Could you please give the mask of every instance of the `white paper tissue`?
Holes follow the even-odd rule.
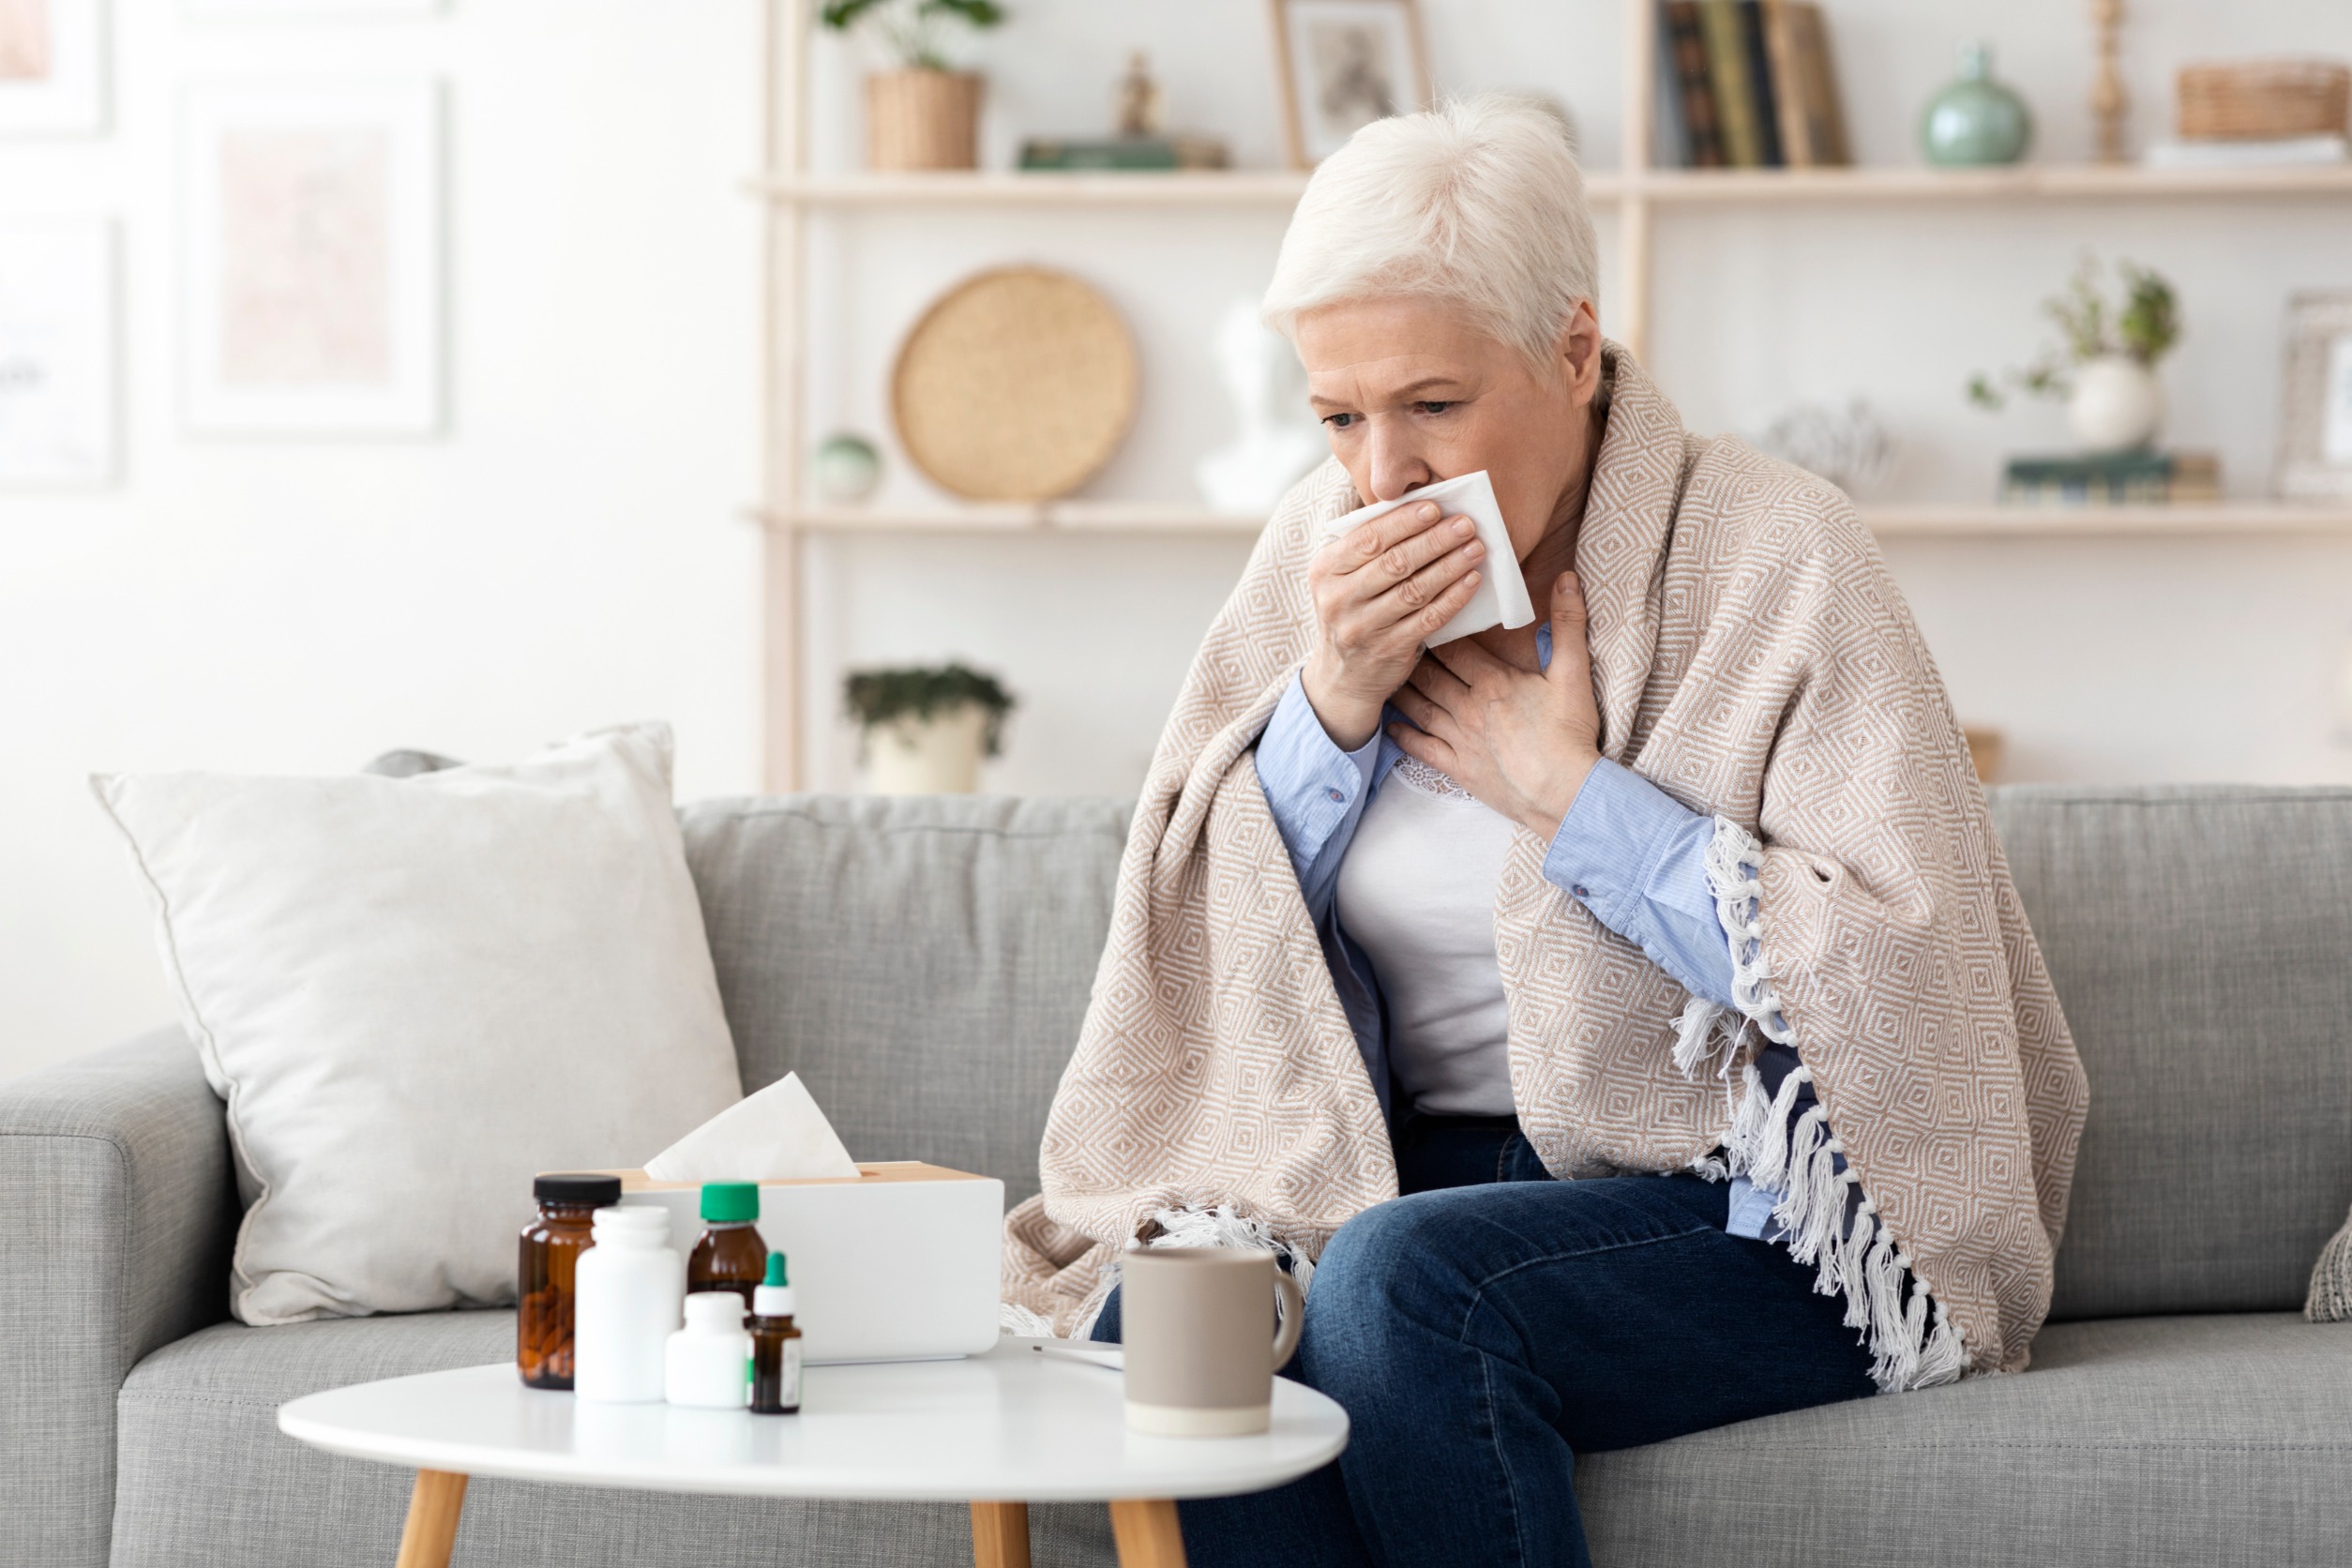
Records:
[[[837,1136],[795,1073],[788,1073],[782,1079],[734,1104],[645,1163],[646,1175],[656,1181],[691,1183],[729,1181],[761,1182],[858,1177],[859,1170]]]
[[[1508,628],[1523,627],[1537,618],[1486,471],[1482,470],[1425,486],[1396,500],[1375,503],[1325,523],[1325,535],[1334,538],[1399,507],[1426,501],[1438,502],[1444,516],[1469,516],[1487,551],[1479,567],[1483,577],[1469,604],[1426,642],[1432,647],[1499,626]]]

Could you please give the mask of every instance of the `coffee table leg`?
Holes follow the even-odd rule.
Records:
[[[1121,1568],[1185,1568],[1186,1560],[1175,1502],[1164,1500],[1132,1500],[1110,1501],[1110,1515]]]
[[[397,1568],[448,1568],[468,1483],[467,1475],[422,1469],[417,1472],[397,1560]]]
[[[975,1501],[970,1504],[974,1568],[1031,1568],[1028,1506],[1025,1502],[998,1502]]]

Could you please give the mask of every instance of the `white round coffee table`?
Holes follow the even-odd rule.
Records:
[[[994,1351],[960,1361],[809,1367],[800,1414],[782,1418],[662,1406],[603,1406],[522,1386],[510,1362],[396,1379],[311,1395],[279,1407],[279,1427],[289,1436],[338,1455],[412,1467],[418,1472],[398,1560],[399,1568],[446,1568],[469,1476],[668,1491],[843,1500],[969,1501],[977,1568],[1025,1568],[1030,1561],[1026,1506],[1030,1501],[1107,1500],[1124,1568],[1180,1568],[1184,1561],[1174,1500],[1260,1491],[1298,1478],[1335,1457],[1347,1444],[1348,1416],[1333,1400],[1288,1380],[1275,1380],[1271,1431],[1242,1438],[1184,1439],[1132,1434],[1124,1427],[1123,1380],[1117,1370],[1036,1351],[1037,1341],[1007,1338]]]

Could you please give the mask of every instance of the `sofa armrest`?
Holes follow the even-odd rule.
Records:
[[[22,1560],[101,1568],[108,1556],[113,1499],[116,1395],[131,1366],[152,1350],[228,1316],[228,1258],[240,1214],[221,1102],[211,1091],[185,1037],[174,1028],[0,1083],[0,1430],[8,1433],[8,1462],[0,1468],[0,1513]]]

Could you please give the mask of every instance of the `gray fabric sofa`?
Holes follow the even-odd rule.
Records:
[[[2310,1326],[2297,1313],[2312,1260],[2352,1200],[2352,790],[2028,788],[1997,792],[1996,817],[2091,1077],[2093,1097],[2052,1313],[2028,1374],[1805,1412],[1584,1460],[1577,1478],[1598,1561],[1613,1568],[1994,1565],[2342,1564],[2352,1559],[2352,1325]],[[276,1433],[276,1405],[314,1389],[510,1355],[512,1315],[475,1311],[250,1329],[226,1319],[224,1257],[237,1213],[220,1107],[173,1031],[0,1085],[0,1560],[61,1568],[214,1563],[249,1568],[390,1560],[408,1491],[402,1473],[310,1452]],[[682,814],[747,1088],[797,1069],[863,1157],[927,1159],[1002,1177],[1013,1200],[1030,1194],[1046,1105],[1076,1035],[1106,926],[1126,808],[1103,800],[862,800],[796,797],[696,805]],[[457,1547],[460,1564],[968,1564],[961,1508],[757,1503],[481,1483],[471,1494]],[[1050,1506],[1033,1514],[1040,1564],[1110,1561],[1101,1509]]]

